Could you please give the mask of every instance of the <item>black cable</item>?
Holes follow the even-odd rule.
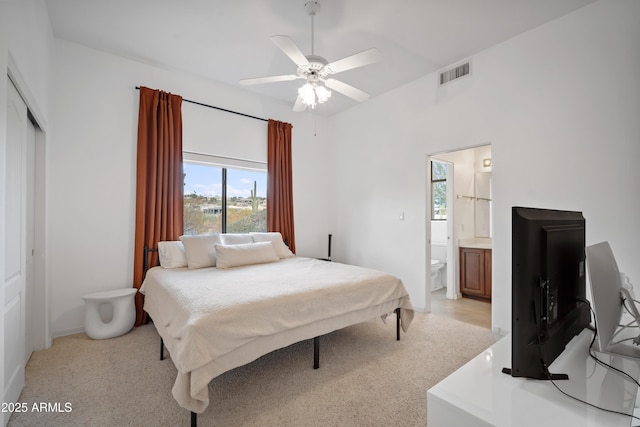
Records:
[[[588,302],[583,300],[579,300],[579,302],[586,304],[590,310],[593,315],[594,323],[594,334],[593,338],[589,347],[589,353],[590,357],[594,359],[598,363],[606,367],[614,370],[622,374],[627,377],[639,387],[640,387],[640,382],[627,373],[618,368],[615,367],[597,358],[595,354],[593,349],[593,345],[597,336],[597,323],[596,319],[595,314],[591,306]]]
[[[614,410],[603,408],[571,395],[561,389],[554,381],[546,363],[544,360],[543,355],[541,339],[539,327],[537,319],[535,319],[537,335],[538,346],[540,353],[540,360],[546,376],[547,378],[556,389],[566,396],[581,403],[585,404],[596,409],[615,414],[621,415],[640,420],[640,417],[622,412]],[[596,358],[592,353],[592,347],[595,341],[597,334],[597,326],[594,313],[594,328],[595,326],[594,336],[591,342],[589,349],[590,356],[594,358],[598,362],[615,370],[625,375],[634,381],[640,387],[639,382],[625,372],[620,370]],[[578,300],[579,302],[587,304],[587,305],[593,313],[593,311],[590,304],[586,301],[582,300]]]
[[[571,395],[566,392],[558,387],[558,386],[552,378],[545,363],[543,361],[543,366],[548,376],[548,379],[556,389],[566,396],[579,402],[587,405],[596,409],[610,413],[621,415],[640,420],[640,417],[635,416],[635,415],[622,412],[601,407]]]

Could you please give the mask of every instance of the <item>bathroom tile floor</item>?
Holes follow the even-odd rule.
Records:
[[[431,293],[431,312],[437,314],[446,316],[454,319],[486,328],[491,328],[491,303],[483,301],[467,298],[462,298],[457,300],[447,299],[445,294],[447,288],[443,288]]]

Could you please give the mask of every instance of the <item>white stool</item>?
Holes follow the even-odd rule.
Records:
[[[134,324],[136,318],[134,297],[137,291],[137,288],[126,288],[109,291],[94,293],[83,296],[84,301],[86,302],[85,321],[85,331],[90,338],[97,339],[104,339],[116,337],[124,334],[130,331]],[[113,315],[111,321],[105,323],[102,319],[100,313],[100,307],[104,304],[111,304],[113,311]]]

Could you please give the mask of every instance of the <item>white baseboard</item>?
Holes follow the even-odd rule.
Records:
[[[65,336],[72,335],[85,332],[84,328],[75,328],[66,330],[59,331],[55,331],[53,334],[53,339]]]

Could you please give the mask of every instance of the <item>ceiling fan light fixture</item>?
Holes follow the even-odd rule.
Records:
[[[321,104],[325,102],[329,99],[331,95],[331,91],[327,89],[324,85],[314,84],[308,82],[298,89],[298,95],[304,104],[313,109],[317,104]]]
[[[313,87],[310,83],[306,83],[298,89],[298,95],[304,104],[314,109],[316,103],[315,96],[315,92]]]
[[[331,91],[327,89],[324,85],[320,85],[315,87],[315,92],[319,103],[321,104],[327,101],[331,96]]]
[[[297,65],[297,73],[295,74],[245,79],[241,80],[239,84],[248,85],[287,81],[300,79],[306,81],[304,85],[298,88],[298,95],[293,107],[293,111],[303,111],[308,107],[312,108],[329,100],[333,90],[358,102],[363,102],[369,99],[369,94],[350,85],[330,77],[331,75],[381,61],[381,53],[375,47],[343,58],[330,63],[323,57],[315,54],[314,43],[314,19],[320,8],[319,1],[311,0],[304,4],[311,19],[311,55],[304,55],[290,37],[283,35],[275,35],[270,37],[274,44]]]

